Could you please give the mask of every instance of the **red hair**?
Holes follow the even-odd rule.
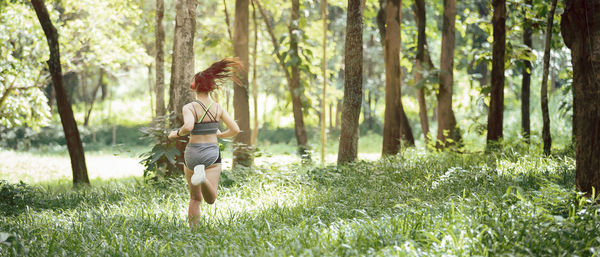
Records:
[[[243,65],[237,56],[236,58],[225,58],[217,62],[213,63],[210,67],[203,71],[196,74],[193,78],[190,88],[198,92],[211,92],[227,79],[231,79],[235,83],[239,85],[242,82],[233,74],[238,70],[243,69]]]

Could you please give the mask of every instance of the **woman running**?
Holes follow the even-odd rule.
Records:
[[[221,172],[221,156],[217,138],[226,138],[236,136],[240,131],[239,126],[222,107],[211,98],[209,93],[215,89],[226,80],[230,79],[236,83],[241,83],[233,74],[234,70],[242,68],[241,62],[236,58],[226,58],[213,64],[207,69],[195,75],[190,88],[196,92],[196,100],[183,106],[183,112],[184,124],[180,129],[170,132],[167,138],[172,139],[191,134],[184,155],[185,162],[184,171],[190,192],[190,201],[188,211],[188,220],[190,227],[197,225],[199,216],[200,206],[202,199],[209,204],[213,204],[217,196],[217,189]],[[218,128],[218,123],[221,119],[227,125],[228,129],[222,133]]]

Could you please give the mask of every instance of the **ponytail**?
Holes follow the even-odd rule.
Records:
[[[196,74],[193,79],[193,83],[191,85],[191,89],[200,92],[209,92],[215,89],[222,83],[227,79],[231,79],[235,83],[239,85],[242,83],[235,74],[237,71],[243,69],[243,66],[239,58],[235,57],[236,58],[225,58],[217,62],[213,63],[210,67],[203,71]]]

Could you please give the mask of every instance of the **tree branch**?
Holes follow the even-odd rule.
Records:
[[[227,29],[230,41],[231,40],[233,39],[232,34],[230,24],[229,14],[227,8],[226,0],[223,0],[224,7],[224,11],[226,16],[226,21]]]
[[[257,6],[260,12],[267,27],[267,30],[271,38],[272,43],[275,49],[275,53],[279,61],[279,63],[285,75],[288,82],[289,83],[291,79],[291,76],[288,70],[285,65],[283,58],[280,52],[280,46],[274,34],[272,26],[266,14],[259,1],[260,0],[252,0]]]

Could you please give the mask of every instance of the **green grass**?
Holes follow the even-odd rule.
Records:
[[[488,256],[509,255],[586,256],[597,255],[600,245],[600,219],[598,207],[574,191],[574,160],[571,153],[548,157],[508,150],[492,155],[476,154],[430,153],[408,150],[402,156],[371,162],[364,161],[344,167],[321,167],[275,164],[250,170],[224,171],[216,205],[202,205],[200,228],[192,231],[187,227],[186,216],[188,193],[182,178],[146,185],[138,177],[92,181],[94,187],[72,190],[66,184],[22,185],[2,183],[0,190],[0,239],[9,236],[0,246],[0,256],[92,255],[97,256],[274,256],[422,255]]]

